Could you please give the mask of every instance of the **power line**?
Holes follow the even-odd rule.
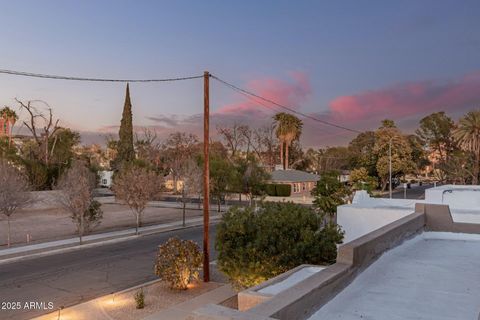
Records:
[[[167,82],[187,80],[195,79],[199,78],[203,78],[203,75],[182,77],[167,78],[157,79],[120,79],[98,78],[81,77],[69,76],[55,75],[35,73],[18,71],[10,70],[0,69],[0,74],[7,74],[11,75],[28,77],[49,79],[60,80],[80,81],[101,82],[149,82]]]
[[[232,84],[213,75],[211,75],[212,78],[232,89],[257,98],[277,106],[290,112],[301,116],[321,123],[327,125],[341,129],[356,133],[361,133],[361,131],[354,129],[349,128],[344,126],[320,119],[293,109],[293,108],[285,106],[276,102],[272,100],[261,96],[254,93],[238,87]]]
[[[267,108],[274,111],[279,111],[275,107],[268,105],[259,101],[253,97],[241,91],[235,89],[233,90],[250,100]]]
[[[69,76],[46,74],[0,69],[0,74],[5,74],[19,76],[38,78],[60,80],[78,81],[101,82],[140,82],[144,83],[149,82],[168,82],[179,81],[203,78],[204,75],[155,79],[123,79],[101,78],[81,77]],[[326,125],[356,133],[361,133],[361,131],[320,119],[293,109],[293,108],[283,105],[272,100],[261,96],[249,91],[236,86],[213,75],[209,75],[214,79],[234,90],[250,98],[253,97],[269,103],[290,112]],[[271,109],[273,108],[256,100],[254,100],[258,103],[267,108]]]
[[[273,106],[267,104],[258,100],[258,98],[256,98],[242,91],[232,87],[231,89],[257,104],[259,104],[267,108],[276,112],[280,111],[279,110],[277,106],[277,108]],[[329,131],[327,131],[323,129],[319,129],[322,131],[328,134],[333,134]]]

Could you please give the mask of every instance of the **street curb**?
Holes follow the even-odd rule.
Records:
[[[155,234],[193,228],[203,226],[203,221],[184,226],[174,226],[160,227],[156,229],[146,231],[137,235],[122,235],[107,237],[101,239],[97,239],[84,242],[84,244],[80,245],[78,243],[66,244],[47,248],[35,249],[3,256],[0,260],[0,265],[5,264],[32,259],[45,256],[90,248],[119,242],[132,240],[138,238]],[[215,216],[210,218],[210,224],[215,224],[220,220],[221,216]]]

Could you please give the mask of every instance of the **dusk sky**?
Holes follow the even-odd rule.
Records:
[[[120,78],[157,78],[201,75],[206,70],[231,83],[316,117],[358,130],[376,129],[383,118],[393,118],[404,131],[413,131],[422,117],[435,111],[445,111],[455,118],[469,110],[480,108],[480,1],[417,1],[156,1],[4,1],[0,2],[0,69],[85,77]],[[17,108],[14,99],[48,101],[63,124],[82,132],[85,142],[102,142],[100,134],[117,133],[124,101],[125,83],[97,83],[35,79],[0,74],[0,106],[6,105]],[[156,128],[161,138],[174,131],[190,131],[198,134],[203,126],[199,115],[203,109],[203,79],[197,79],[181,82],[141,84],[130,84],[135,126]],[[211,92],[212,126],[241,122],[257,126],[269,124],[274,111],[249,100],[212,79]],[[309,120],[305,120],[305,128],[301,142],[304,147],[344,144],[356,135]]]

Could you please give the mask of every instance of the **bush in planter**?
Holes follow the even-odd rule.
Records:
[[[202,265],[202,255],[198,246],[196,243],[190,240],[183,240],[176,238],[171,238],[165,243],[159,246],[155,267],[155,274],[168,283],[172,289],[178,289],[185,290],[190,282],[198,278],[199,272]]]
[[[336,245],[342,242],[343,233],[337,225],[329,224],[323,226],[321,217],[310,208],[288,202],[284,203],[268,203],[263,203],[256,209],[248,207],[244,208],[235,207],[230,209],[223,217],[217,228],[217,232],[215,246],[218,252],[218,268],[227,275],[234,286],[238,288],[243,288],[253,286],[301,264],[324,264],[333,263],[336,258]]]

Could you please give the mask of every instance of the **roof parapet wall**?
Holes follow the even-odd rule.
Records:
[[[425,213],[425,230],[429,231],[448,232],[461,233],[480,234],[480,224],[468,223],[464,223],[454,222],[452,216],[451,212],[448,205],[417,203],[414,210],[418,213]]]

